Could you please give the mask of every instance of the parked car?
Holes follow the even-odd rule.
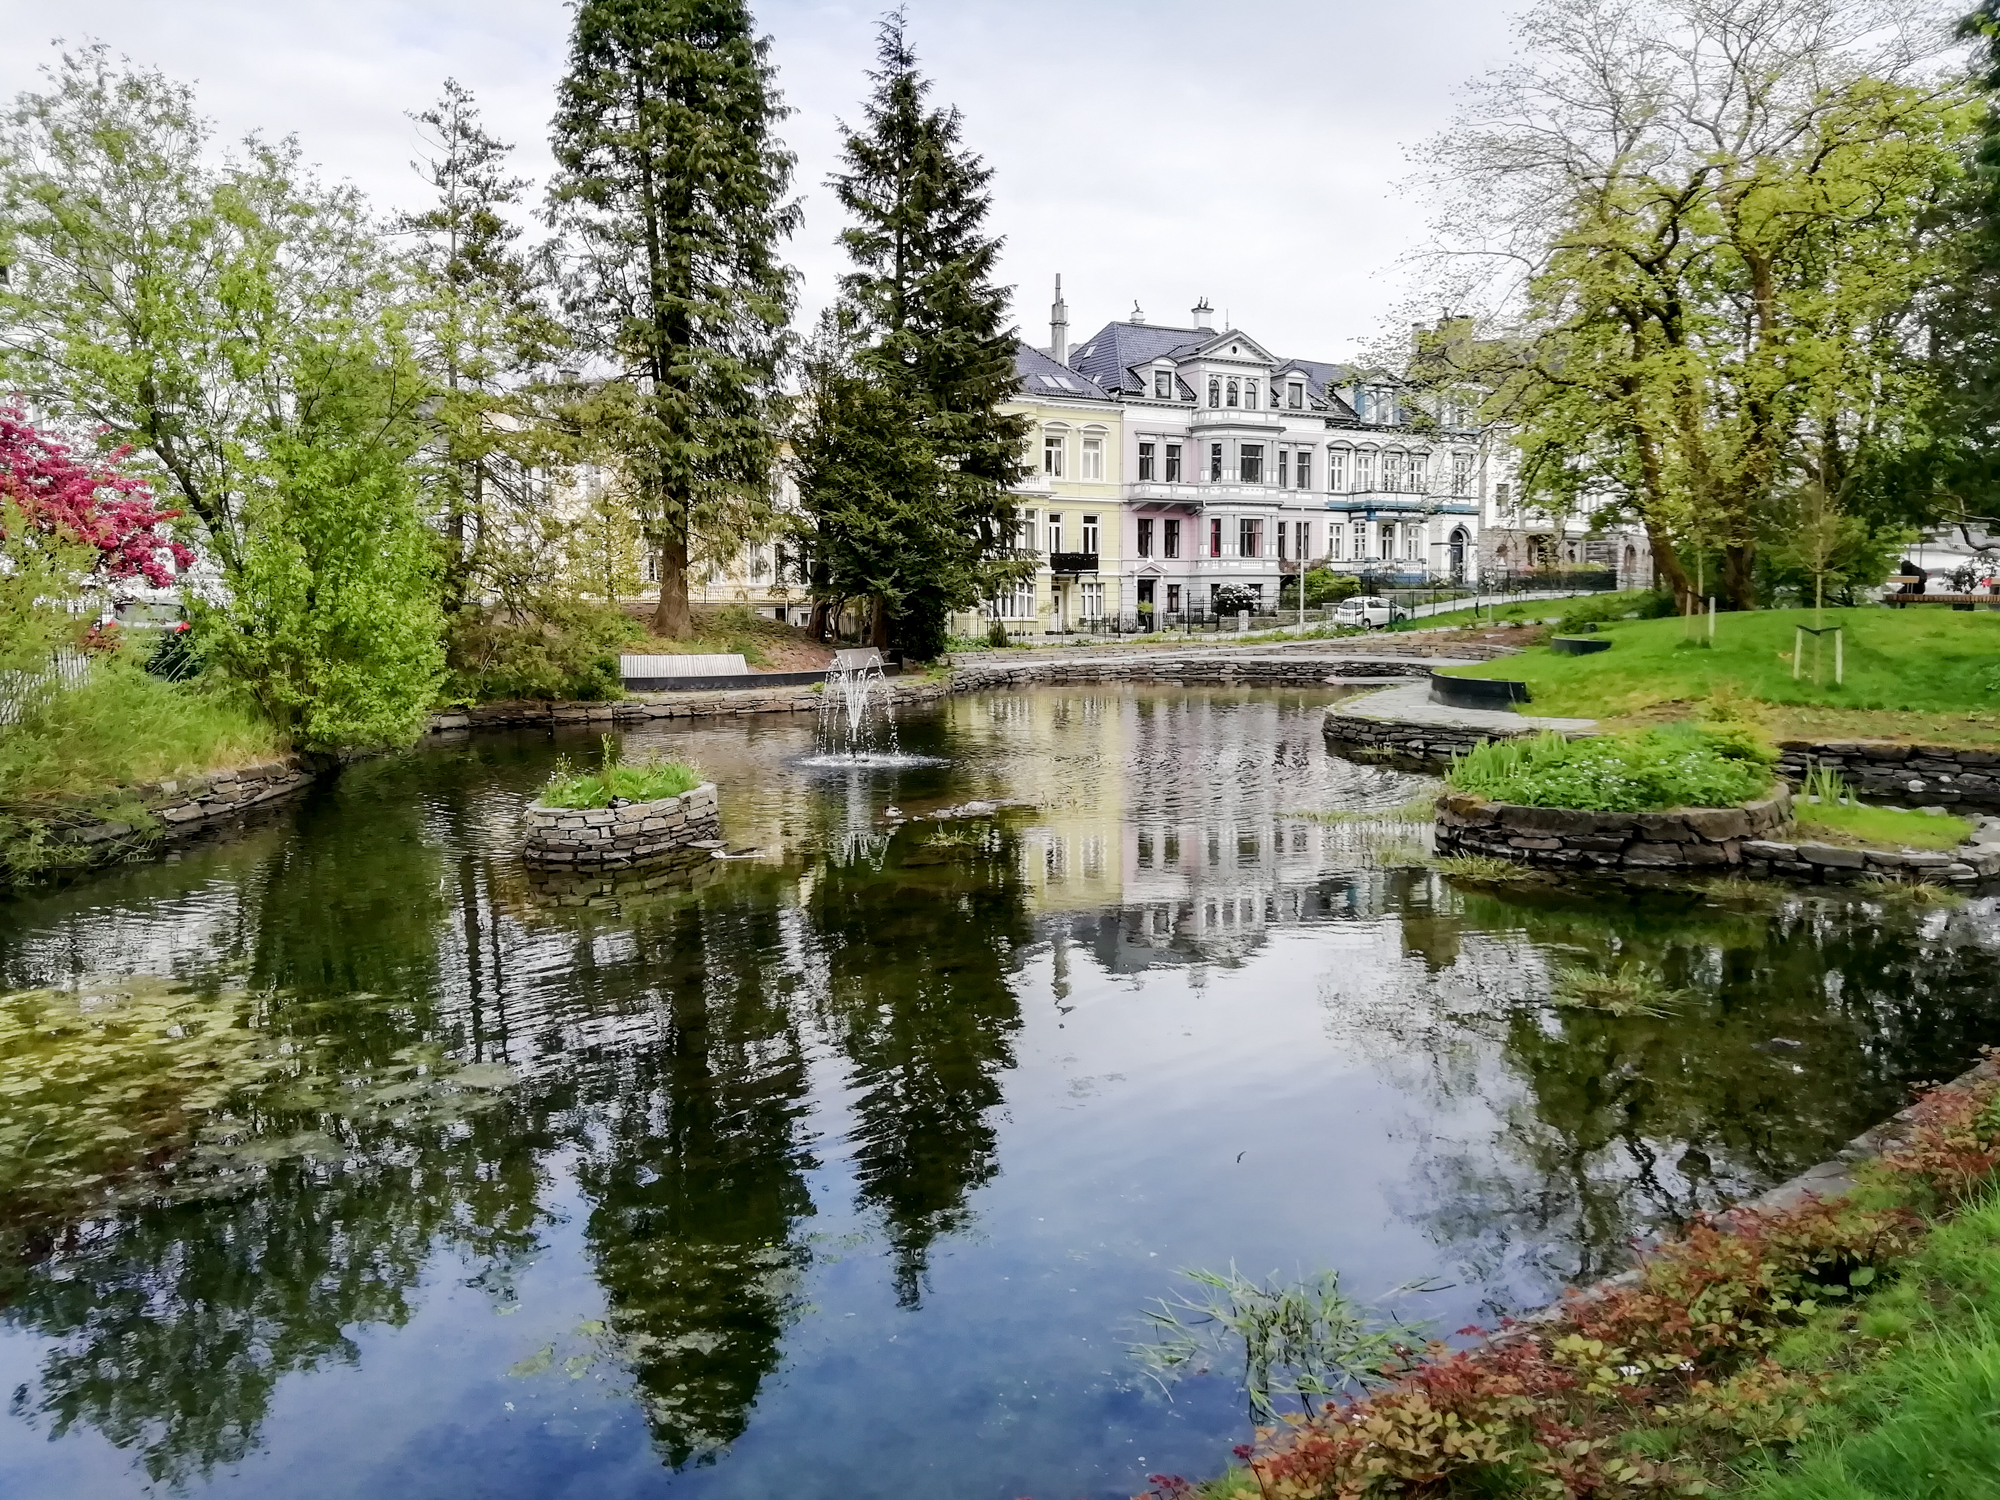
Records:
[[[1355,596],[1336,605],[1333,617],[1334,625],[1367,628],[1383,627],[1408,618],[1407,613],[1387,599],[1376,596]]]

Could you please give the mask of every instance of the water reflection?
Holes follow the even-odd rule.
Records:
[[[1923,915],[1840,898],[1480,893],[1416,864],[1412,826],[1317,814],[1397,807],[1419,782],[1327,758],[1317,735],[1326,694],[1095,689],[961,699],[901,722],[904,748],[948,762],[881,772],[802,773],[809,723],[654,725],[630,737],[694,756],[722,785],[726,837],[759,859],[570,881],[529,874],[515,857],[518,815],[557,747],[523,735],[358,766],[244,839],[0,905],[0,984],[17,988],[105,970],[251,985],[273,1032],[317,1038],[332,1070],[377,1070],[426,1047],[519,1075],[497,1104],[458,1115],[350,1118],[305,1098],[257,1119],[270,1142],[326,1139],[327,1150],[274,1155],[229,1194],[23,1228],[0,1267],[0,1378],[19,1388],[0,1434],[0,1488],[9,1493],[135,1493],[144,1479],[209,1494],[459,1493],[475,1450],[492,1494],[539,1495],[581,1484],[608,1495],[1130,1494],[1149,1470],[1201,1467],[1243,1434],[1233,1392],[1150,1401],[1116,1351],[1135,1310],[1183,1264],[1340,1267],[1364,1295],[1423,1273],[1453,1282],[1429,1310],[1450,1327],[1614,1265],[1632,1236],[1783,1177],[1896,1106],[1910,1081],[1951,1072],[2000,1032],[1992,910]],[[1554,965],[1640,963],[1687,997],[1671,1016],[1614,1020],[1547,1004]],[[987,818],[912,819],[977,798],[1031,804]]]

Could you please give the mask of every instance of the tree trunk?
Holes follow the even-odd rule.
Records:
[[[885,650],[889,645],[888,618],[885,601],[878,595],[871,599],[871,621],[867,644]]]
[[[825,600],[814,600],[807,628],[810,637],[817,642],[825,642],[828,636],[829,618],[829,609]]]
[[[1755,547],[1748,543],[1736,543],[1725,548],[1723,563],[1722,593],[1729,608],[1739,610],[1755,610],[1757,606],[1755,575]]]
[[[659,595],[651,629],[656,636],[671,639],[688,639],[692,634],[686,573],[688,553],[686,537],[674,537],[661,544],[658,561]]]

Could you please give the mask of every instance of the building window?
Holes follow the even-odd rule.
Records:
[[[1381,522],[1379,528],[1378,557],[1383,560],[1393,560],[1395,553],[1395,543],[1396,527],[1394,522]]]
[[[1181,606],[1182,586],[1178,584],[1168,584],[1167,589],[1167,610],[1170,615],[1177,615],[1181,613]],[[1169,836],[1169,844],[1174,843],[1174,836]]]
[[[1101,582],[1093,583],[1086,582],[1080,585],[1082,618],[1095,621],[1103,619],[1104,609],[1104,587]]]
[[[1063,551],[1063,515],[1059,512],[1049,512],[1047,520],[1047,551],[1051,554]]]
[[[1255,378],[1244,381],[1244,406],[1253,409],[1258,406],[1258,392],[1261,382]]]
[[[1310,559],[1311,523],[1306,521],[1295,522],[1296,548],[1296,556],[1301,563]]]
[[[1421,560],[1423,554],[1422,527],[1415,525],[1405,527],[1405,546],[1404,555],[1407,560]]]
[[[1219,442],[1210,444],[1210,469],[1209,476],[1210,482],[1220,482],[1222,475],[1222,465],[1223,445]]]
[[[1179,483],[1182,478],[1182,444],[1170,443],[1166,445],[1165,462],[1165,481],[1169,483]]]
[[[1287,388],[1287,406],[1292,409],[1302,409],[1304,405],[1304,384],[1299,382],[1290,382]]]
[[[1142,518],[1137,521],[1137,554],[1142,558],[1150,558],[1153,554],[1154,521],[1150,518]]]
[[[1086,554],[1095,555],[1099,552],[1099,518],[1093,514],[1087,514],[1082,517],[1081,528],[1081,551]]]
[[[1053,435],[1044,437],[1043,454],[1043,471],[1048,477],[1059,478],[1064,476],[1065,439],[1061,436]]]
[[[1465,452],[1455,452],[1452,458],[1452,493],[1456,496],[1465,497],[1470,492],[1472,469],[1472,454]]]
[[[1405,459],[1405,481],[1404,488],[1406,492],[1419,494],[1426,493],[1428,488],[1428,455],[1424,453],[1410,453]]]
[[[1239,481],[1245,484],[1261,484],[1263,480],[1263,444],[1242,444],[1239,450]]]
[[[1498,507],[1505,508],[1510,504],[1511,486],[1506,482],[1501,482],[1495,485],[1495,500]]]
[[[1277,524],[1276,531],[1277,559],[1282,562],[1288,559],[1288,538],[1289,524],[1281,519]]]
[[[1032,620],[1036,614],[1035,588],[1031,581],[1003,589],[988,603],[987,612],[990,618],[1005,620]]]
[[[1329,523],[1327,537],[1327,555],[1330,561],[1344,561],[1346,526],[1340,523]]]
[[[1381,485],[1383,490],[1394,493],[1400,491],[1403,471],[1403,456],[1400,451],[1391,450],[1381,454]]]
[[[1277,455],[1277,468],[1276,485],[1281,489],[1289,487],[1289,471],[1290,449],[1279,448]]]
[[[1208,381],[1208,407],[1216,408],[1221,406],[1221,387],[1219,378],[1211,376]]]
[[[1345,490],[1347,482],[1348,450],[1337,448],[1330,448],[1328,458],[1327,483],[1330,492],[1338,493]]]
[[[1353,488],[1358,492],[1374,490],[1374,453],[1369,450],[1357,450],[1354,455],[1354,475]]]
[[[1226,405],[1230,408],[1237,408],[1240,403],[1240,387],[1241,383],[1238,379],[1232,378],[1227,381]]]
[[[1104,440],[1100,437],[1084,437],[1081,447],[1081,479],[1086,480],[1102,480],[1104,476]]]
[[[1151,442],[1141,442],[1138,446],[1138,480],[1143,482],[1155,479],[1155,444]]]
[[[1166,519],[1163,524],[1163,555],[1170,560],[1180,557],[1180,542],[1181,524],[1178,519]]]
[[[1221,518],[1211,518],[1210,523],[1209,546],[1209,557],[1214,558],[1223,556],[1223,524]]]
[[[1301,490],[1310,490],[1312,486],[1312,453],[1309,449],[1299,451],[1296,456],[1296,487]]]
[[[1254,558],[1262,556],[1262,535],[1263,521],[1256,519],[1243,518],[1239,522],[1239,550],[1241,556]]]
[[[1022,513],[1018,544],[1022,550],[1032,553],[1035,549],[1037,530],[1037,510],[1027,509]]]
[[[1154,372],[1154,394],[1157,399],[1172,399],[1174,394],[1173,386],[1174,378],[1170,370],[1161,369]]]

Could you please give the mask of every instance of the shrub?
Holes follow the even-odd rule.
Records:
[[[1566,601],[1556,628],[1556,634],[1569,634],[1587,625],[1619,620],[1632,615],[1642,619],[1663,617],[1675,613],[1675,600],[1670,592],[1653,590],[1635,597],[1628,593],[1597,594]]]
[[[1451,787],[1500,801],[1526,805],[1623,812],[1659,811],[1677,807],[1735,805],[1760,795],[1770,788],[1775,754],[1747,725],[1675,725],[1631,734],[1569,739],[1550,731],[1533,737],[1491,741],[1458,760],[1448,778]]]
[[[1255,614],[1264,612],[1260,597],[1245,585],[1230,583],[1219,586],[1213,597],[1213,612],[1220,617],[1231,617],[1246,611]]]
[[[454,623],[449,642],[450,676],[446,693],[453,702],[476,702],[517,699],[603,701],[623,697],[624,687],[617,660],[622,649],[644,637],[638,623],[618,609],[575,598],[540,600],[537,613],[516,616],[467,610]]]

